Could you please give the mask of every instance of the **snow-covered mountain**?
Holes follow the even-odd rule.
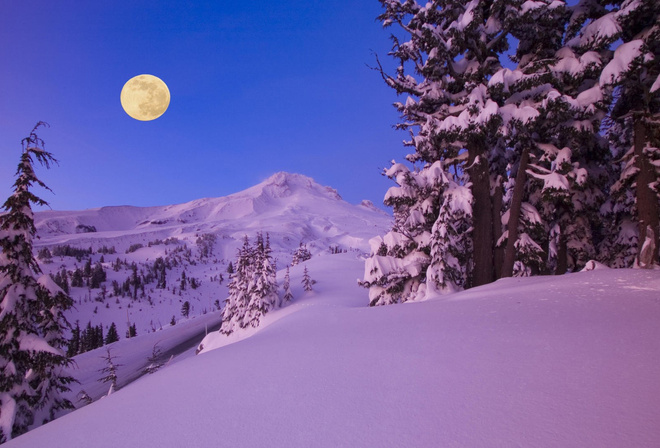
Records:
[[[188,241],[202,233],[216,233],[221,239],[240,242],[244,235],[252,236],[258,231],[271,234],[274,250],[286,253],[298,246],[301,241],[307,243],[312,251],[320,252],[332,244],[348,249],[368,250],[367,240],[389,226],[391,218],[367,200],[356,206],[343,201],[335,189],[322,186],[304,175],[278,172],[259,184],[241,192],[224,197],[199,199],[184,204],[150,207],[115,206],[81,211],[46,211],[35,214],[35,222],[40,238],[36,243],[36,247],[60,244],[97,247],[114,245],[118,252],[123,252],[132,244],[173,237]],[[219,247],[224,257],[233,257],[235,244],[223,244]]]
[[[83,271],[86,264],[101,264],[107,280],[93,286],[88,276],[80,286],[69,288],[76,306],[66,314],[72,324],[102,326],[105,334],[114,321],[122,339],[130,325],[135,325],[138,335],[158,331],[174,322],[182,320],[181,307],[187,301],[191,306],[190,318],[216,310],[227,296],[227,268],[246,235],[253,240],[258,231],[268,235],[277,267],[281,270],[292,261],[292,253],[303,243],[314,257],[342,252],[361,254],[369,251],[368,239],[385,232],[391,224],[391,217],[367,201],[357,205],[346,203],[334,189],[320,185],[304,175],[279,172],[257,185],[226,197],[201,199],[182,204],[152,207],[115,206],[81,211],[45,211],[34,214],[39,238],[34,241],[37,253],[48,247],[53,256],[40,259],[43,270],[52,275],[65,271],[71,285],[76,270]],[[167,264],[165,288],[157,287],[154,263],[160,256]],[[69,247],[87,252],[81,253],[62,250]],[[188,283],[181,283],[184,275]]]

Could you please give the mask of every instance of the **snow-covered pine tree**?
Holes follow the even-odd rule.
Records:
[[[616,126],[609,132],[611,139],[622,140],[612,132],[619,132],[629,140],[624,143],[629,149],[620,160],[623,165],[616,186],[620,188],[626,185],[634,188],[635,203],[631,205],[627,193],[615,191],[620,201],[613,209],[627,207],[632,215],[629,219],[637,221],[637,242],[635,266],[650,267],[659,262],[660,235],[660,7],[655,0],[616,0],[601,20],[609,24],[613,35],[624,42],[615,49],[613,59],[604,69],[600,77],[600,84],[603,88],[619,90],[611,114]],[[611,245],[635,243],[635,238],[623,220],[616,235],[611,236],[618,242]],[[590,35],[584,32],[577,37],[585,41]],[[632,131],[625,132],[624,127],[632,127]]]
[[[393,0],[380,0],[386,10],[379,18],[386,27],[397,23],[409,40],[404,41],[393,35],[394,47],[391,55],[400,61],[395,76],[387,75],[379,64],[380,71],[386,82],[400,94],[408,94],[407,101],[396,105],[404,120],[398,127],[412,131],[412,138],[406,145],[414,147],[416,152],[407,156],[408,161],[422,163],[420,170],[428,169],[435,162],[442,161],[445,170],[453,169],[456,179],[460,177],[472,196],[472,212],[456,219],[470,219],[471,252],[464,262],[472,264],[473,269],[461,268],[470,274],[464,285],[474,286],[490,282],[495,278],[497,253],[494,245],[500,234],[500,208],[505,168],[500,130],[502,119],[496,99],[491,97],[487,82],[501,68],[500,59],[508,47],[508,35],[518,17],[521,1],[503,2],[443,0],[420,5],[415,1]],[[436,204],[435,218],[429,212],[427,226],[429,230],[434,226],[440,204]],[[419,281],[425,281],[425,269],[422,262]],[[412,198],[411,206],[418,200],[424,202],[428,197]],[[398,295],[392,284],[384,288]],[[462,227],[458,223],[452,227]]]
[[[427,272],[426,287],[429,293],[433,294],[450,292],[464,288],[470,275],[471,265],[469,255],[472,251],[470,233],[472,206],[472,195],[468,186],[463,185],[442,169],[441,162],[436,162],[427,172],[427,180],[435,173],[433,180],[434,189],[442,192],[441,200],[442,202],[438,216],[432,229],[430,258],[431,262]]]
[[[155,373],[158,370],[164,365],[161,360],[162,356],[162,350],[158,347],[158,343],[155,343],[152,349],[152,354],[147,358],[148,366],[144,369],[144,373],[151,374]]]
[[[502,136],[507,148],[506,157],[508,165],[503,175],[504,181],[503,215],[500,222],[505,225],[495,246],[504,248],[500,267],[495,269],[502,278],[514,274],[514,265],[520,267],[524,253],[524,259],[537,259],[542,251],[537,243],[521,227],[530,220],[525,211],[535,211],[533,206],[525,201],[529,160],[535,156],[539,139],[545,137],[538,134],[539,124],[544,123],[548,116],[541,117],[543,109],[547,109],[547,98],[555,93],[549,66],[556,60],[555,53],[561,46],[565,5],[561,2],[542,1],[532,4],[511,3],[510,8],[518,8],[515,15],[519,18],[513,23],[510,32],[520,42],[511,58],[518,65],[514,70],[502,68],[490,79],[488,85],[491,96],[499,103],[502,120]]]
[[[398,185],[389,189],[385,196],[384,204],[393,207],[394,222],[392,230],[383,237],[378,236],[370,240],[371,254],[365,263],[365,270],[363,279],[359,284],[369,289],[370,306],[393,304],[423,299],[425,293],[418,288],[426,281],[426,271],[431,261],[431,232],[439,213],[439,205],[441,201],[441,190],[427,181],[427,171],[412,171],[405,165],[393,161],[392,166],[383,173],[395,181]]]
[[[588,17],[578,11],[584,6],[568,7],[562,2],[548,0],[523,4],[510,34],[520,41],[513,59],[519,64],[514,70],[502,69],[488,81],[494,97],[498,97],[498,90],[506,95],[500,110],[505,122],[511,174],[507,183],[510,189],[505,197],[509,209],[505,212],[507,228],[500,240],[507,242],[502,271],[503,277],[514,273],[565,272],[569,264],[578,268],[595,255],[593,230],[599,225],[598,210],[604,198],[601,191],[606,187],[605,166],[608,160],[606,142],[598,135],[600,123],[606,114],[607,103],[597,82],[600,70],[607,59],[607,48],[611,41],[611,37],[601,36],[584,45],[575,45],[572,37]],[[589,17],[599,13],[596,7]],[[524,263],[522,258],[528,260],[531,265]]]
[[[232,333],[239,328],[245,327],[244,321],[245,311],[249,302],[248,289],[248,284],[251,264],[252,252],[247,235],[244,238],[242,247],[238,250],[236,262],[233,271],[230,275],[230,280],[228,286],[229,295],[224,302],[224,307],[222,311],[222,323],[219,331],[223,334],[228,335]]]
[[[117,369],[123,365],[116,362],[117,356],[112,355],[110,348],[106,348],[106,355],[101,357],[105,362],[106,366],[98,370],[103,376],[98,381],[102,383],[110,383],[110,386],[107,395],[109,395],[118,390],[117,384],[118,378],[117,373]]]
[[[266,314],[277,305],[278,301],[276,276],[271,255],[270,245],[264,243],[263,234],[257,232],[255,247],[253,253],[253,260],[250,279],[248,283],[248,294],[249,300],[245,314],[244,324],[254,327],[258,326],[262,316]]]
[[[290,277],[289,266],[287,266],[285,275],[283,283],[283,288],[284,294],[282,300],[282,305],[288,303],[293,299],[293,295],[290,288]]]
[[[639,227],[636,210],[635,184],[637,171],[632,151],[633,131],[632,118],[627,118],[616,120],[609,120],[610,124],[607,131],[613,162],[610,166],[609,170],[613,183],[610,189],[608,198],[601,209],[604,223],[603,238],[599,248],[599,260],[612,268],[628,268],[634,265],[638,250]]]
[[[311,258],[311,254],[306,245],[302,242],[300,242],[299,246],[294,252],[292,259],[291,265],[294,266],[298,264],[308,260]]]
[[[229,291],[229,296],[225,301],[225,306],[222,313],[222,322],[220,332],[227,335],[239,328],[244,328],[248,326],[257,327],[262,316],[264,315],[278,304],[277,284],[275,268],[271,253],[269,241],[265,242],[262,234],[258,232],[254,248],[250,246],[249,239],[245,236],[243,246],[238,252],[234,270],[234,273],[230,274]]]
[[[307,266],[305,266],[302,279],[303,289],[307,292],[309,292],[313,290],[312,284],[313,286],[314,282],[311,278],[308,271]]]
[[[46,205],[44,201],[29,190],[35,184],[47,189],[46,185],[36,177],[33,167],[34,160],[47,167],[55,160],[51,154],[44,150],[44,141],[37,136],[37,129],[46,123],[39,122],[27,137],[22,141],[23,151],[17,170],[13,193],[4,204],[4,213],[0,218],[0,305],[0,441],[6,441],[25,432],[33,425],[38,425],[53,418],[58,411],[73,408],[72,403],[60,396],[74,379],[63,374],[62,368],[70,364],[70,360],[63,351],[66,341],[63,336],[64,331],[69,325],[62,313],[72,305],[71,299],[47,276],[36,277],[42,273],[32,253],[32,241],[36,232],[31,205]]]

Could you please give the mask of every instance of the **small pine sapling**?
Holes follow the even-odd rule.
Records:
[[[84,404],[85,405],[90,404],[94,401],[93,400],[89,394],[84,390],[81,390],[77,395],[78,401]]]
[[[312,285],[316,283],[314,280],[312,280],[310,276],[308,271],[307,266],[305,266],[303,276],[302,282],[304,290],[308,292],[313,290]]]
[[[118,389],[117,384],[117,369],[124,365],[114,362],[118,358],[112,355],[110,347],[106,349],[107,355],[100,357],[106,362],[106,366],[98,371],[103,375],[98,381],[102,383],[110,383],[110,386],[107,395],[111,394]]]
[[[287,266],[283,285],[284,295],[282,300],[282,304],[289,303],[293,298],[293,296],[290,287],[290,276],[289,267]]]
[[[162,350],[158,347],[158,343],[155,343],[152,349],[152,353],[147,360],[149,364],[144,370],[144,373],[149,374],[153,374],[163,366],[163,363],[161,362],[162,354]]]

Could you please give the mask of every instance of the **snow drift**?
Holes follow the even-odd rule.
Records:
[[[356,286],[355,279],[362,273],[363,261],[350,254],[318,256],[305,263],[316,276],[316,291],[304,295],[300,282],[303,265],[290,270],[295,303],[267,315],[268,321],[252,336],[182,361],[135,382],[119,392],[9,442],[8,447],[134,446],[173,447],[189,446],[368,447],[509,447],[513,446],[546,447],[651,447],[660,445],[660,271],[600,269],[557,277],[515,278],[420,303],[367,308],[367,291]]]

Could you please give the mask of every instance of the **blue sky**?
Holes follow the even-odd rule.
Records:
[[[337,189],[346,200],[355,203],[368,198],[378,205],[392,182],[379,174],[391,159],[401,160],[407,151],[400,142],[407,136],[392,129],[398,116],[391,104],[398,98],[366,64],[374,65],[374,51],[388,63],[389,35],[374,18],[382,11],[378,0],[276,1],[231,2],[225,1],[59,1],[8,0],[0,3],[0,190],[3,199],[9,194],[20,152],[20,141],[40,119],[52,125],[39,133],[61,164],[48,171],[37,172],[56,194],[42,193],[53,209],[64,210],[91,208],[107,205],[162,205],[230,194],[256,184],[277,171],[299,172]],[[172,96],[169,110],[153,122],[138,122],[125,114],[118,99],[124,83],[134,75],[150,73],[166,81]]]

